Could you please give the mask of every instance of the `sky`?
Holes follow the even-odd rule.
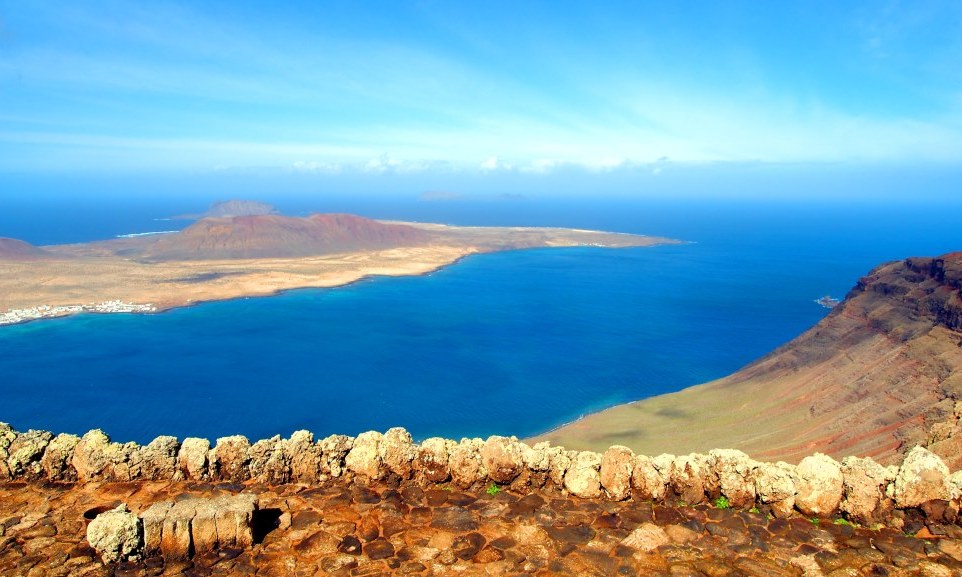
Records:
[[[378,174],[465,175],[507,174],[554,175],[638,172],[656,176],[667,170],[718,165],[962,167],[962,2],[955,0],[871,1],[573,1],[386,1],[338,0],[270,3],[239,0],[175,2],[0,0],[0,174],[270,171],[325,175]]]

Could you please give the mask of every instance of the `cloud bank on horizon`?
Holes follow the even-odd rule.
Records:
[[[232,1],[139,3],[105,0],[77,3],[0,0],[0,170],[206,170],[259,167],[331,174],[347,172],[386,173],[448,171],[547,173],[566,166],[602,171],[638,167],[656,174],[667,163],[759,162],[764,163],[961,163],[962,151],[962,4],[954,0],[838,2],[503,2],[361,2],[245,3]]]

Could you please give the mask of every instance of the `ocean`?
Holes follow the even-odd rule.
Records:
[[[473,256],[427,276],[370,279],[343,287],[292,291],[279,296],[208,303],[154,315],[82,315],[0,328],[0,419],[18,428],[77,433],[100,427],[116,440],[146,443],[159,434],[215,438],[237,433],[256,439],[308,428],[318,437],[405,426],[416,438],[503,435],[531,436],[612,405],[679,389],[727,375],[811,327],[828,312],[813,301],[824,295],[841,297],[876,264],[912,255],[932,255],[962,249],[953,206],[942,211],[906,202],[702,202],[616,198],[517,199],[511,198],[433,202],[363,197],[269,197],[285,214],[346,210],[371,217],[483,225],[565,226],[667,236],[685,240],[687,244],[625,249],[576,248],[524,250]],[[43,244],[82,241],[183,227],[189,222],[163,219],[204,208],[185,200],[101,202],[55,199],[22,197],[8,201],[0,217],[0,234]]]

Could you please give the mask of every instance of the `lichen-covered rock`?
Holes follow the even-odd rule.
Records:
[[[862,522],[868,522],[874,519],[874,514],[885,497],[886,488],[894,479],[889,470],[870,458],[847,457],[842,460],[841,464],[844,496],[839,509],[850,518]]]
[[[634,453],[627,447],[616,445],[606,450],[602,456],[599,474],[600,482],[608,498],[618,501],[627,499],[630,495],[631,489],[631,478],[634,465]]]
[[[906,456],[895,478],[894,487],[894,496],[897,507],[902,508],[917,507],[926,501],[935,500],[948,500],[950,496],[948,482],[949,472],[947,467],[941,458],[920,446],[915,446]]]
[[[122,504],[116,508],[101,514],[91,521],[87,528],[86,536],[89,543],[98,553],[105,563],[113,563],[138,557],[142,547],[140,525],[140,520]]]
[[[378,448],[380,458],[384,466],[392,473],[403,479],[409,479],[412,475],[412,463],[417,454],[417,449],[409,432],[403,428],[397,427],[388,430],[384,435]]]
[[[140,461],[139,474],[134,477],[149,480],[172,480],[177,470],[177,457],[180,445],[176,437],[170,436],[159,436],[140,449]]]
[[[950,475],[947,481],[951,500],[955,501],[961,499],[962,499],[962,470],[954,472]]]
[[[177,471],[178,469],[180,479],[205,480],[209,478],[209,470],[208,472],[209,461],[210,443],[208,439],[202,438],[189,437],[184,439],[180,447],[177,457]]]
[[[840,465],[832,458],[820,453],[803,458],[796,468],[797,482],[796,508],[807,516],[828,516],[838,511],[843,495],[843,478]]]
[[[0,422],[0,480],[11,479],[11,473],[7,464],[7,459],[9,456],[8,450],[10,445],[18,434],[6,423]]]
[[[796,492],[796,467],[782,461],[775,463],[758,463],[754,473],[755,489],[759,502],[770,505],[774,517],[785,518],[791,515],[795,506]]]
[[[240,435],[218,438],[215,447],[210,451],[209,456],[210,461],[209,465],[211,478],[234,482],[243,482],[249,478],[249,467],[250,459],[249,455],[250,443],[247,437]]]
[[[449,461],[452,483],[461,488],[467,488],[484,480],[487,474],[483,466],[480,453],[485,442],[478,438],[464,438],[455,446],[450,449],[449,456]]]
[[[729,449],[713,449],[709,452],[707,464],[711,474],[706,475],[706,491],[712,494],[719,493],[725,496],[734,508],[745,508],[750,507],[754,504],[756,496],[755,491],[754,473],[757,463],[741,451]]]
[[[706,493],[705,486],[705,480],[708,474],[708,456],[701,454],[691,454],[676,457],[671,468],[671,475],[667,482],[674,493],[684,502],[690,505],[701,503],[705,500]]]
[[[531,446],[521,443],[521,449],[523,465],[522,475],[528,474],[531,487],[539,488],[550,482],[559,487],[563,482],[564,473],[570,464],[570,459],[563,447],[552,447],[549,442],[543,441]]]
[[[449,453],[457,444],[453,441],[437,437],[425,439],[420,445],[415,460],[415,468],[417,472],[417,477],[420,482],[439,483],[447,481],[450,477],[450,471],[448,465]]]
[[[22,477],[29,480],[35,480],[41,477],[44,471],[41,462],[42,457],[46,448],[53,437],[52,433],[45,431],[29,430],[28,432],[17,435],[8,448],[7,466],[11,477],[16,478]]]
[[[577,454],[564,477],[564,487],[573,495],[583,498],[598,498],[601,494],[600,467],[602,458],[601,454],[590,451],[582,451]]]
[[[566,450],[562,447],[551,447],[545,450],[549,454],[550,463],[549,478],[555,487],[559,488],[563,487],[565,476],[572,463],[574,456],[578,453]]]
[[[286,448],[287,442],[276,435],[272,438],[259,440],[252,445],[248,451],[250,458],[249,466],[251,480],[272,485],[277,485],[289,482],[290,478],[290,463]]]
[[[320,480],[322,452],[320,445],[315,443],[312,432],[300,429],[292,434],[286,448],[290,464],[292,481],[300,483],[314,483]]]
[[[667,481],[655,465],[652,458],[644,455],[636,455],[634,458],[631,480],[632,487],[638,494],[641,499],[659,501],[664,497],[666,491]]]
[[[76,447],[80,441],[80,437],[70,434],[61,433],[52,439],[48,445],[40,462],[46,478],[52,481],[73,481],[77,480],[77,474],[71,463],[72,457]]]
[[[480,450],[481,461],[489,479],[494,482],[502,485],[511,483],[521,472],[524,467],[522,451],[517,439],[498,436],[491,436],[484,443]]]
[[[341,476],[345,468],[345,458],[352,448],[354,443],[354,438],[349,436],[341,435],[330,435],[318,443],[321,451],[321,462],[320,475],[337,478]]]
[[[108,463],[104,471],[105,479],[112,481],[128,481],[136,479],[140,473],[142,464],[141,446],[133,442],[122,443],[112,442],[104,449],[103,454]]]
[[[110,445],[110,438],[98,428],[85,433],[76,446],[71,459],[71,464],[76,471],[78,480],[83,482],[101,478],[110,464],[110,460],[107,454],[107,450]]]

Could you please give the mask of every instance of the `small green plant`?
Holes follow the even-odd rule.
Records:
[[[857,527],[858,525],[852,522],[847,519],[839,517],[832,522],[836,525],[848,526],[853,527]]]
[[[496,495],[502,491],[502,489],[492,482],[488,487],[486,490],[486,493],[491,496],[495,496]]]
[[[760,511],[757,506],[753,506],[750,510],[749,508],[749,512],[755,514],[760,514]]]
[[[714,500],[714,506],[719,509],[731,509],[731,504],[729,500],[726,496],[722,495]]]

